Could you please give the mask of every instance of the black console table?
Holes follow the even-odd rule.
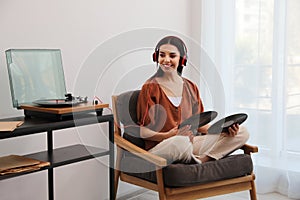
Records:
[[[43,170],[48,170],[48,188],[49,200],[54,200],[54,188],[53,169],[57,167],[98,157],[105,156],[109,156],[109,195],[110,199],[114,199],[114,144],[114,122],[113,115],[105,115],[99,116],[91,114],[85,114],[81,116],[78,116],[60,121],[51,121],[46,119],[38,118],[16,117],[12,118],[0,119],[0,121],[24,121],[24,124],[19,127],[12,132],[0,132],[0,140],[4,139],[46,132],[47,136],[47,151],[39,152],[33,154],[25,155],[24,156],[31,158],[50,162],[50,166],[48,166],[36,171],[27,172],[5,175],[0,176],[0,180],[10,178]],[[99,123],[104,123],[107,122],[109,127],[109,149],[105,149],[78,144],[61,148],[53,149],[53,131],[80,126]]]

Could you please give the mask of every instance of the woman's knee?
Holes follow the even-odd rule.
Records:
[[[175,136],[169,139],[173,140],[172,141],[171,143],[174,148],[178,149],[178,151],[183,152],[189,150],[187,149],[192,149],[192,144],[189,139],[189,137],[185,136]]]
[[[249,138],[250,135],[246,127],[242,126],[240,126],[240,129],[238,134],[242,141],[243,140],[245,144]]]

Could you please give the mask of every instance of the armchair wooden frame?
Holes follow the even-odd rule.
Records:
[[[117,115],[117,110],[116,103],[118,96],[114,95],[112,97],[113,115],[114,113],[115,127],[114,140],[117,147],[116,163],[115,170],[115,181],[114,179],[115,187],[115,199],[117,194],[118,186],[119,179],[125,182],[132,184],[158,192],[160,200],[166,200],[170,199],[174,200],[191,199],[196,199],[209,197],[247,190],[249,190],[251,200],[256,200],[255,177],[254,173],[242,177],[234,178],[206,183],[192,186],[178,187],[165,187],[164,182],[163,176],[163,172],[162,168],[167,166],[167,161],[163,158],[153,154],[133,144],[125,139],[121,135],[120,122]],[[156,166],[156,173],[157,183],[153,183],[127,174],[120,171],[120,164],[122,156],[124,150],[132,153],[139,157],[148,161]],[[258,152],[258,147],[245,144],[241,149],[247,154]]]

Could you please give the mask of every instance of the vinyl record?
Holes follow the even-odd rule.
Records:
[[[197,129],[198,128],[209,123],[210,122],[217,116],[217,112],[213,111],[206,111],[192,116],[181,123],[178,127],[179,128],[183,127],[187,125],[191,125],[191,130]]]
[[[81,103],[80,101],[76,100],[66,101],[66,99],[44,99],[42,100],[37,100],[32,103],[34,103],[41,106],[48,107],[65,107],[77,105]]]
[[[241,124],[247,119],[248,115],[244,113],[239,113],[237,114],[231,115],[220,120],[210,126],[208,130],[208,134],[218,134],[222,132],[228,132],[228,128],[234,124]]]

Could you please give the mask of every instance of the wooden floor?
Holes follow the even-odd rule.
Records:
[[[158,200],[158,195],[156,192],[144,190],[141,190],[132,194],[127,195],[117,198],[117,200]],[[222,200],[226,199],[235,200],[248,200],[250,199],[249,192],[245,191],[243,192],[239,192],[231,194],[218,196],[214,197],[206,198],[203,200]],[[260,200],[291,200],[291,199],[287,197],[277,193],[270,193],[266,194],[257,194],[257,198]]]

